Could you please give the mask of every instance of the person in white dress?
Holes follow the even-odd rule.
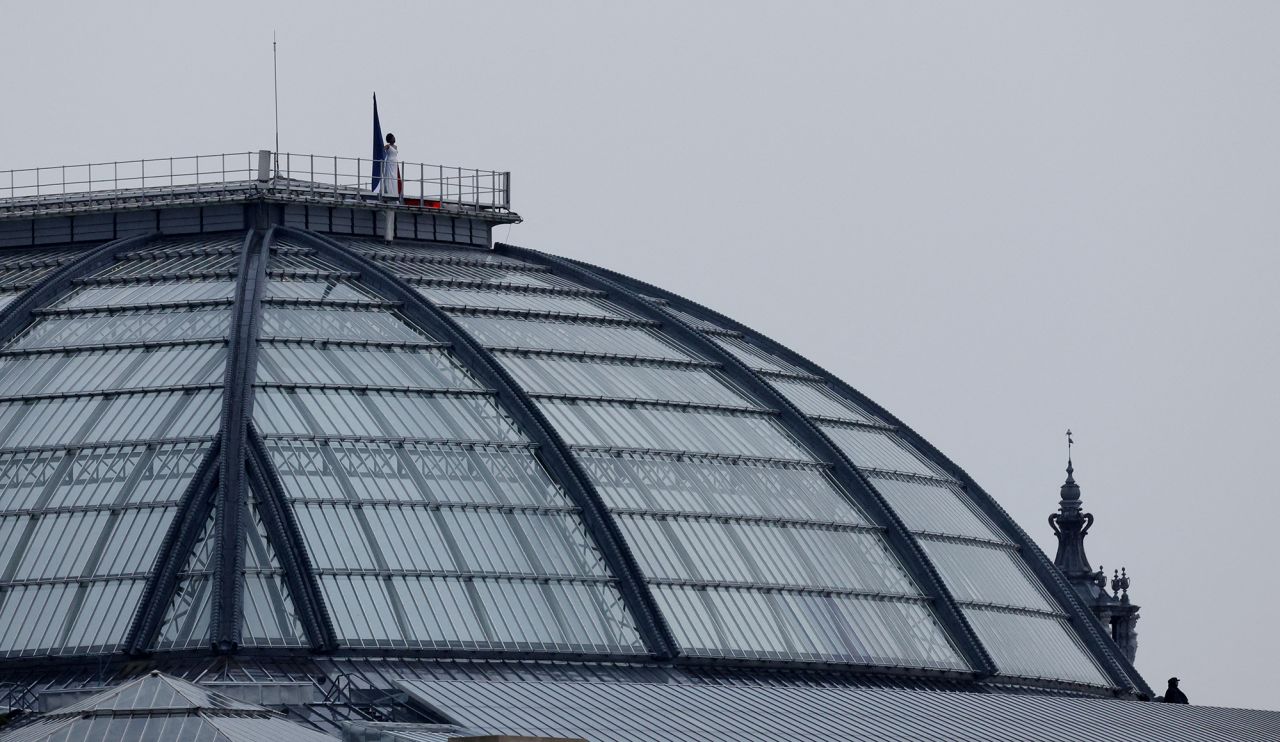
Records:
[[[399,185],[400,180],[399,173],[399,157],[394,134],[388,133],[385,138],[384,152],[379,189],[379,196],[399,200],[401,196]]]
[[[403,195],[400,188],[399,155],[394,134],[388,133],[385,138],[384,149],[378,194],[381,200],[401,200]],[[386,208],[383,215],[384,223],[383,233],[385,240],[389,242],[394,240],[395,230],[395,209]]]

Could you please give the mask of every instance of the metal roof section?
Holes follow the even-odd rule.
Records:
[[[595,742],[667,742],[833,740],[912,740],[918,742],[1020,742],[1029,738],[1044,742],[1209,742],[1271,741],[1280,736],[1280,712],[1099,699],[1022,695],[954,693],[863,688],[496,681],[409,681],[400,683],[413,699],[452,723],[497,734],[587,738]]]
[[[333,737],[311,730],[289,721],[279,714],[257,705],[242,702],[179,679],[152,672],[145,676],[104,691],[85,700],[23,722],[15,728],[0,731],[0,742],[49,742],[69,740],[113,740],[136,739],[174,740],[206,742],[245,742],[252,740],[279,742],[332,742]]]

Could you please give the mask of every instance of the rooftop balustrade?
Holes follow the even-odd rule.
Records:
[[[398,163],[398,196],[384,196],[374,191],[374,168],[382,162],[369,159],[261,150],[257,151],[0,170],[0,219],[33,217],[135,208],[237,201],[255,197],[322,204],[452,212],[485,215],[497,221],[519,221],[510,208],[510,172],[418,163]]]

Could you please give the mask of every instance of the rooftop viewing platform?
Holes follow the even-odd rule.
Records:
[[[0,220],[40,218],[125,210],[207,205],[261,199],[272,202],[449,214],[495,223],[518,223],[521,217],[511,210],[510,172],[418,163],[399,163],[400,198],[378,196],[373,190],[375,160],[261,150],[257,151],[0,170]]]

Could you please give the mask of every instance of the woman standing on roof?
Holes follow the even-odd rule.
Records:
[[[401,195],[398,150],[394,134],[388,133],[385,138],[379,192],[382,197],[387,198],[399,199]]]

